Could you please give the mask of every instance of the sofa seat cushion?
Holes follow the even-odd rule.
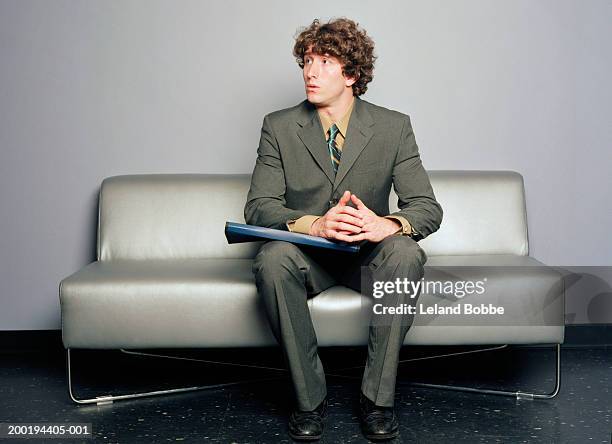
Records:
[[[263,308],[259,303],[251,269],[252,259],[186,259],[182,260],[118,260],[93,262],[60,283],[63,341],[65,346],[75,348],[154,348],[260,345],[271,345],[276,343],[269,329]]]
[[[63,342],[67,348],[186,348],[264,346],[275,344],[255,287],[251,259],[178,259],[174,260],[128,260],[96,261],[60,282]],[[496,302],[515,309],[495,325],[467,323],[452,317],[438,317],[426,325],[417,317],[405,340],[405,344],[438,345],[516,343],[559,343],[563,341],[563,298],[551,298],[550,288],[555,286],[557,275],[532,258],[512,255],[434,256],[429,258],[425,273],[437,273],[438,267],[496,265],[491,270],[504,285],[487,293],[487,302]],[[320,346],[367,344],[367,311],[362,308],[372,301],[345,287],[335,286],[310,299],[309,303]],[[456,303],[440,296],[422,294],[418,302],[425,305]]]
[[[425,281],[456,282],[460,280],[478,281],[486,277],[485,293],[464,295],[460,298],[434,291],[420,294],[417,306],[430,307],[438,306],[449,307],[463,306],[460,310],[464,311],[466,305],[478,306],[482,303],[504,308],[504,315],[467,315],[463,314],[425,315],[416,314],[412,326],[406,336],[404,344],[423,345],[526,344],[549,344],[562,343],[564,338],[564,289],[561,274],[531,257],[514,255],[475,255],[471,256],[429,256],[425,269]],[[335,287],[322,293],[313,300],[312,313],[320,344],[337,345],[355,341],[350,338],[359,338],[360,343],[367,343],[367,337],[362,326],[367,325],[373,299],[364,297],[342,287],[343,291],[337,291],[341,287]]]

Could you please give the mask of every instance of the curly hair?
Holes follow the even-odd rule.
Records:
[[[374,42],[366,33],[364,29],[359,28],[358,23],[346,18],[340,18],[321,25],[319,20],[315,19],[310,26],[302,28],[296,38],[293,53],[300,68],[304,68],[304,56],[310,47],[315,54],[329,54],[338,58],[343,66],[343,74],[357,79],[352,86],[354,96],[359,96],[367,92],[367,84],[373,80],[374,61],[378,58],[374,55]]]

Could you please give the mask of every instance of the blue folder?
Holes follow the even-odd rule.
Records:
[[[268,240],[281,240],[296,244],[328,249],[352,253],[358,253],[361,245],[367,241],[353,244],[344,242],[333,241],[320,237],[280,230],[232,222],[226,222],[225,229],[225,234],[228,244]]]

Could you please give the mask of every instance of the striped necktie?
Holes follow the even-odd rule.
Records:
[[[335,175],[337,173],[341,157],[341,151],[336,144],[335,139],[339,131],[339,129],[336,124],[332,124],[329,130],[329,137],[327,143],[331,158],[332,166]]]

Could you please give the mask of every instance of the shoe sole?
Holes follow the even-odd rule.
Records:
[[[295,435],[290,432],[288,433],[291,438],[296,441],[317,441],[321,439],[322,435],[305,436],[301,435]]]
[[[390,440],[398,437],[399,435],[399,430],[396,431],[388,434],[380,435],[382,434],[374,435],[369,435],[365,434],[365,436],[368,440],[375,441],[381,441]]]

